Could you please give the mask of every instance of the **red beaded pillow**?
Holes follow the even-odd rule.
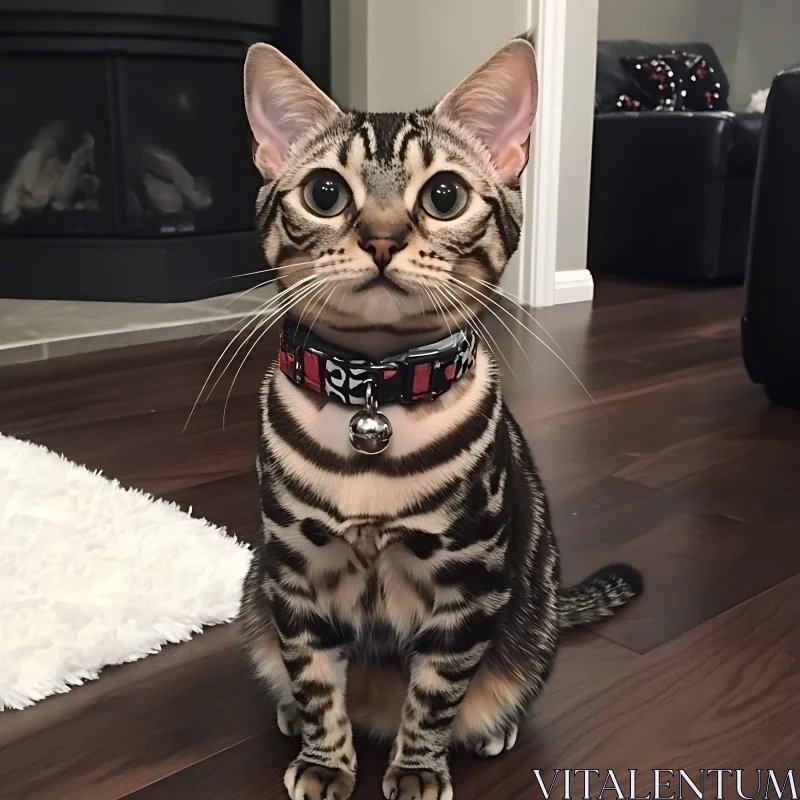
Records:
[[[653,110],[664,111],[687,110],[701,111],[706,110],[727,110],[727,105],[720,82],[716,80],[715,72],[702,55],[673,51],[649,57],[622,58],[621,63],[634,79],[638,96],[626,94],[620,96],[616,106],[622,110]]]

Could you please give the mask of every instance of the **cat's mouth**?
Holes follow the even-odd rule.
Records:
[[[410,295],[409,291],[400,286],[389,278],[385,273],[379,273],[378,275],[368,280],[356,289],[354,293],[362,293],[369,290],[383,290],[394,293],[405,295]]]

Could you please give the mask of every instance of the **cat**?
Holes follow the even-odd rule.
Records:
[[[488,758],[514,747],[519,724],[549,677],[561,631],[605,618],[642,591],[641,577],[632,566],[612,564],[571,589],[561,586],[559,559],[545,491],[520,428],[502,399],[497,368],[489,350],[481,343],[462,353],[462,374],[428,400],[379,407],[392,432],[387,450],[376,456],[355,451],[347,437],[351,419],[366,395],[350,396],[358,369],[332,386],[314,374],[316,393],[295,384],[299,365],[288,351],[267,373],[261,393],[262,430],[257,463],[264,537],[245,581],[241,617],[244,640],[258,674],[267,681],[277,702],[280,731],[300,737],[301,751],[285,772],[285,785],[292,800],[348,800],[355,788],[357,765],[351,726],[355,723],[394,741],[382,791],[391,800],[452,800],[448,753],[456,745]],[[254,161],[263,176],[256,217],[266,259],[284,292],[272,306],[274,316],[288,315],[296,331],[362,365],[437,342],[468,340],[482,305],[518,245],[522,215],[520,175],[526,164],[539,91],[534,52],[529,42],[515,38],[431,109],[413,113],[365,113],[342,110],[279,51],[264,43],[251,46],[245,65],[245,103],[254,139]]]

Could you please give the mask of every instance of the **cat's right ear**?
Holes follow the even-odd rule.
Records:
[[[273,178],[279,172],[293,144],[318,125],[329,122],[341,112],[338,106],[329,98],[296,66],[275,48],[260,42],[250,47],[244,66],[244,91],[246,112],[257,146],[254,153],[254,162],[263,176]]]

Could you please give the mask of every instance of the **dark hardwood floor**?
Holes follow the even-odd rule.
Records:
[[[609,561],[629,561],[645,572],[646,594],[617,618],[564,642],[551,683],[524,726],[516,750],[492,762],[454,759],[456,800],[541,797],[532,769],[541,769],[547,781],[555,768],[617,770],[683,769],[696,778],[700,769],[743,769],[754,783],[757,768],[800,772],[800,414],[773,407],[745,375],[738,345],[742,289],[684,290],[602,281],[595,301],[536,312],[592,395],[594,403],[553,355],[519,329],[524,354],[500,325],[492,326],[507,358],[505,386],[509,404],[528,435],[551,496],[568,582]],[[4,800],[100,800],[130,796],[138,800],[283,798],[282,773],[297,747],[277,732],[273,710],[254,681],[236,642],[236,624],[210,629],[202,636],[134,664],[106,670],[99,680],[21,712],[0,713],[0,797]],[[209,403],[199,406],[185,434],[182,430],[191,404],[225,340],[217,338],[100,353],[0,370],[0,431],[42,443],[124,482],[176,501],[254,543],[258,538],[258,508],[253,464],[257,429],[256,390],[273,345],[267,342],[244,367],[232,392],[224,431],[221,418],[228,378]],[[387,750],[361,740],[358,799],[377,798]],[[573,796],[580,796],[583,777],[573,778]],[[654,790],[650,772],[642,793]],[[596,798],[602,782],[591,783]]]

